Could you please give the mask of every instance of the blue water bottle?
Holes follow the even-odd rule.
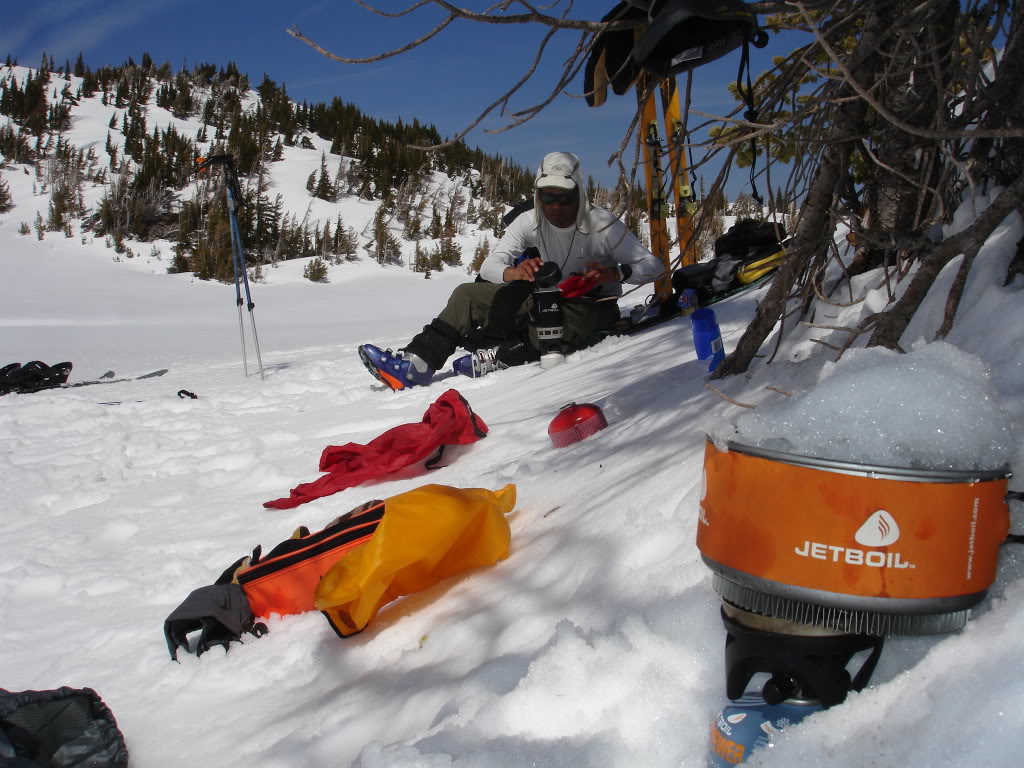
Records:
[[[706,363],[708,372],[713,372],[724,359],[724,348],[719,327],[714,312],[711,308],[703,308],[695,311],[690,316],[694,345],[698,359]]]

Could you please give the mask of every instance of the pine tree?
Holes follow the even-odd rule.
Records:
[[[334,252],[334,235],[331,231],[331,225],[329,221],[324,222],[324,228],[321,234],[321,241],[320,245],[317,249],[324,258],[329,259]]]
[[[440,259],[447,266],[454,267],[462,265],[462,250],[453,237],[443,237],[440,242],[438,248]]]
[[[193,107],[191,87],[187,79],[182,77],[177,81],[177,93],[170,107],[170,112],[180,119],[185,119],[189,117],[193,114]]]
[[[432,239],[440,239],[443,234],[443,227],[439,211],[436,206],[434,206],[432,219],[428,229],[428,236]]]
[[[173,274],[188,272],[190,271],[190,265],[187,250],[187,246],[181,243],[177,243],[172,248],[174,255],[170,264],[167,269],[168,273]]]
[[[415,272],[422,272],[426,273],[430,271],[430,260],[428,255],[421,247],[419,242],[416,241],[414,253],[412,270]]]
[[[14,207],[14,201],[10,195],[10,187],[7,183],[7,179],[0,176],[0,213],[5,213]]]
[[[312,191],[313,196],[326,201],[333,202],[336,197],[336,192],[326,168],[326,159],[324,154],[322,153],[319,175]]]
[[[374,255],[379,264],[396,263],[401,262],[401,247],[397,239],[391,232],[389,225],[390,221],[389,210],[390,200],[386,199],[378,207],[373,220],[374,248]]]
[[[444,262],[442,256],[442,252],[440,244],[439,244],[430,251],[428,258],[428,267],[426,271],[426,277],[430,276],[431,271],[443,271],[444,267]]]
[[[51,231],[59,231],[63,230],[67,222],[66,218],[71,208],[71,204],[68,197],[67,190],[59,186],[54,186],[52,191],[47,224],[47,228]]]
[[[355,229],[348,227],[341,230],[336,231],[336,240],[337,238],[336,252],[347,259],[352,261],[356,258],[358,247],[358,241]]]
[[[488,238],[484,237],[474,250],[473,258],[468,270],[470,274],[475,273],[479,273],[482,264],[490,252],[490,243]]]
[[[506,227],[503,217],[504,215],[503,206],[499,203],[495,203],[494,208],[494,225],[492,228],[495,237],[500,239],[504,234]]]
[[[7,180],[0,177],[0,213],[4,213],[10,211],[14,206],[14,205]]]
[[[328,264],[319,256],[312,259],[303,269],[303,277],[313,282],[325,283],[328,282]]]
[[[356,247],[354,235],[345,225],[340,213],[336,217],[334,233],[331,239],[330,249],[334,256],[334,264],[340,264],[346,258],[354,255]]]
[[[756,202],[752,196],[746,193],[741,193],[731,207],[731,213],[738,217],[763,219],[763,210],[761,205]]]
[[[456,195],[447,209],[442,230],[442,236],[446,238],[451,238],[455,236],[457,232],[457,224],[458,210],[460,202],[460,196]]]
[[[105,149],[110,159],[109,166],[112,171],[117,171],[117,161],[118,147],[113,142],[108,131],[105,145]]]
[[[419,217],[413,214],[407,220],[404,232],[404,236],[408,239],[414,241],[419,241],[422,237],[422,232],[421,223]]]

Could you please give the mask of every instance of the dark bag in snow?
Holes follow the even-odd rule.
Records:
[[[673,288],[677,294],[688,288],[697,290],[699,305],[704,306],[725,297],[775,270],[778,266],[784,253],[781,241],[787,236],[782,224],[751,219],[741,219],[715,241],[714,248],[715,258],[710,261],[681,267],[673,273],[672,282]]]
[[[55,690],[11,692],[0,688],[0,765],[4,768],[30,768],[35,765],[51,768],[121,768],[128,765],[128,751],[113,714],[95,691],[89,688],[77,689],[63,687]]]
[[[4,365],[0,370],[0,396],[14,392],[29,393],[59,387],[65,384],[73,367],[72,362],[62,362],[51,366],[41,361],[35,360],[24,364],[14,363]]]
[[[769,221],[760,221],[752,219],[740,219],[724,234],[715,240],[714,247],[715,258],[721,258],[727,255],[733,258],[745,258],[752,250],[760,252],[765,249],[778,250],[780,244],[786,237],[785,228],[780,224]]]

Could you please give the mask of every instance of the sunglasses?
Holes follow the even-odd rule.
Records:
[[[578,200],[578,196],[577,192],[565,193],[539,192],[539,198],[542,204],[547,205],[571,206]]]

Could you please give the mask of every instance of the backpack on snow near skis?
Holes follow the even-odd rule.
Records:
[[[344,637],[360,632],[383,606],[403,596],[421,591],[449,577],[507,558],[512,534],[506,517],[516,503],[516,487],[512,483],[497,491],[478,488],[465,489],[431,484],[382,500],[366,502],[313,534],[304,525],[263,556],[260,546],[228,567],[214,584],[194,590],[164,621],[164,635],[172,659],[176,660],[179,647],[190,653],[189,633],[200,632],[194,651],[198,656],[217,645],[226,647],[247,632],[261,637],[268,629],[255,618],[320,610],[338,635]]]
[[[786,252],[781,244],[787,233],[781,224],[753,219],[740,219],[714,243],[714,258],[709,261],[681,267],[673,272],[672,281],[673,288],[677,294],[688,288],[696,289],[700,306],[714,302],[751,284],[770,274],[781,264]]]
[[[22,393],[29,393],[59,387],[65,384],[73,367],[72,362],[62,362],[50,366],[38,359],[22,364],[15,362],[0,367],[0,396],[15,392]]]

